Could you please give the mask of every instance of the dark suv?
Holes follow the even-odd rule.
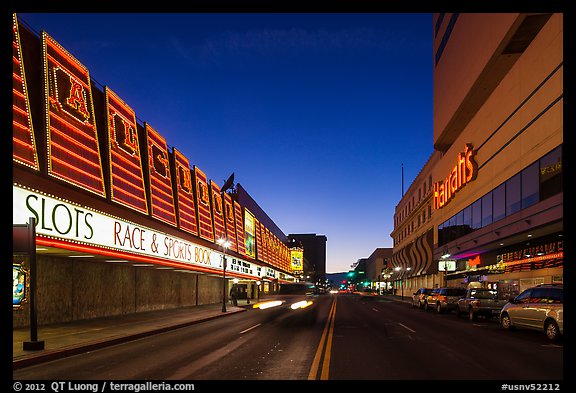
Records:
[[[466,292],[466,288],[452,287],[446,287],[442,288],[435,288],[426,298],[424,305],[424,310],[433,309],[438,313],[442,313],[446,311],[456,310],[457,308],[458,300],[464,296]]]
[[[502,309],[500,313],[500,319],[501,325],[505,330],[510,330],[516,327],[539,330],[544,332],[550,340],[557,340],[563,335],[563,286],[559,284],[543,284],[527,289],[508,302]]]

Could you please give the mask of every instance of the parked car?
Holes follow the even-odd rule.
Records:
[[[447,311],[456,310],[458,300],[464,296],[466,292],[466,288],[452,287],[446,287],[442,288],[436,288],[426,297],[426,301],[424,304],[424,310],[433,309],[438,313],[442,313]]]
[[[499,315],[500,311],[507,302],[507,300],[499,299],[499,294],[496,289],[480,288],[468,288],[463,298],[458,299],[456,311],[457,315],[467,314],[469,319],[472,321],[476,320],[476,316],[495,317]]]
[[[508,302],[502,309],[500,313],[500,322],[502,327],[507,330],[511,330],[517,327],[543,331],[550,340],[558,340],[563,334],[563,285],[555,284],[543,284],[527,289]]]
[[[427,296],[431,293],[433,289],[431,288],[420,288],[415,292],[413,293],[412,300],[412,305],[413,307],[424,308],[424,304]]]

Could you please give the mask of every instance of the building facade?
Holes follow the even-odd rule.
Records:
[[[327,237],[324,235],[313,234],[288,234],[289,239],[288,244],[293,244],[300,245],[303,250],[303,268],[302,279],[307,280],[324,285],[326,278],[326,247]]]
[[[471,282],[480,282],[482,286],[500,289],[504,296],[513,295],[526,288],[541,283],[563,283],[563,14],[536,14],[506,13],[502,14],[434,14],[434,155],[439,155],[431,165],[432,185],[428,197],[433,209],[428,227],[433,235],[432,280],[420,282],[414,268],[418,260],[417,256],[401,264],[398,257],[392,258],[399,267],[412,267],[404,276],[407,287],[430,286],[466,286]],[[393,234],[396,256],[404,244],[400,235],[410,223],[400,218]],[[412,196],[407,193],[397,208],[397,218]],[[414,184],[423,181],[417,178]]]
[[[110,87],[98,88],[90,78],[89,70],[45,31],[39,36],[19,24],[17,16],[13,14],[13,223],[15,227],[33,223],[35,249],[15,250],[13,257],[13,327],[27,326],[30,322],[29,293],[35,292],[37,324],[44,324],[222,302],[232,279],[245,287],[245,295],[253,297],[256,290],[274,291],[279,282],[292,281],[289,250],[275,225],[262,210],[247,194],[224,192],[176,148],[169,149],[161,133],[147,123],[137,122],[135,112]],[[31,263],[34,259],[35,286],[31,288]]]

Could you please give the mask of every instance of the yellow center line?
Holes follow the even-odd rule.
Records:
[[[313,361],[311,369],[308,376],[308,380],[315,380],[317,375],[324,350],[325,344],[327,344],[327,356],[325,356],[322,369],[321,379],[328,379],[328,373],[331,349],[331,345],[333,333],[333,323],[335,316],[336,303],[337,297],[335,297],[330,310],[327,322],[325,327]]]

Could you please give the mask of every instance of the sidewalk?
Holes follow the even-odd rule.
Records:
[[[44,342],[44,350],[32,351],[23,349],[23,341],[30,341],[30,327],[13,329],[13,369],[25,367],[32,365],[129,341],[213,319],[230,315],[248,310],[253,304],[246,304],[246,300],[240,300],[237,307],[227,303],[226,313],[222,313],[222,304],[214,304],[175,309],[144,312],[126,315],[92,319],[38,327],[37,339]]]

